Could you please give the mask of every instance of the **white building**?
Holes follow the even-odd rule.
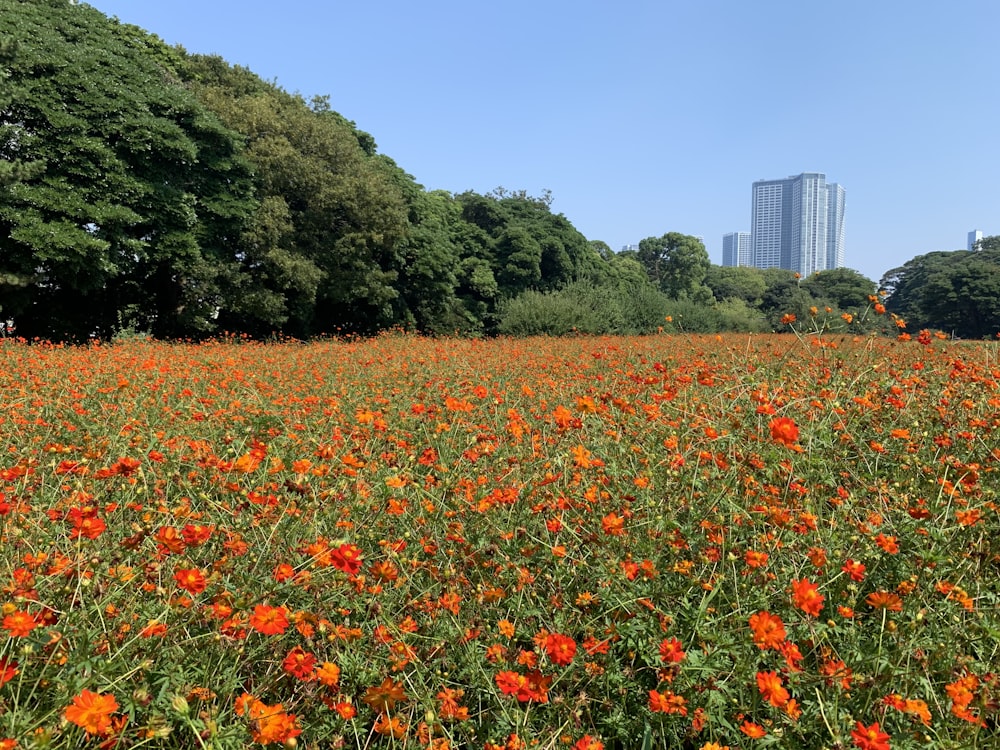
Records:
[[[837,183],[826,184],[824,173],[803,173],[778,180],[761,180],[753,183],[751,226],[751,243],[752,265],[759,268],[781,268],[797,272],[804,277],[818,271],[841,267],[844,263],[844,233],[845,189]]]
[[[970,251],[975,250],[978,242],[983,239],[984,236],[982,230],[973,230],[968,233],[967,238],[967,249]]]
[[[753,266],[751,239],[751,234],[747,232],[734,232],[723,235],[722,266]]]

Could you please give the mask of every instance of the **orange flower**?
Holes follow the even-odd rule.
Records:
[[[784,688],[779,675],[773,671],[768,672],[757,672],[756,679],[758,688],[763,698],[768,701],[771,705],[779,708],[783,707],[788,703],[790,696],[788,690]]]
[[[40,623],[36,617],[32,614],[24,611],[16,611],[5,616],[2,623],[3,628],[9,632],[10,637],[28,637],[30,634]]]
[[[587,734],[582,737],[574,743],[571,750],[604,750],[604,743],[599,739]]]
[[[72,704],[65,709],[64,716],[66,720],[82,728],[89,735],[104,735],[109,733],[113,728],[111,716],[118,708],[117,701],[113,695],[96,693],[85,689],[72,699]]]
[[[773,441],[788,447],[795,447],[799,438],[799,430],[796,424],[791,418],[785,417],[778,417],[770,421],[769,427],[771,436]]]
[[[758,739],[766,736],[767,732],[761,725],[745,720],[740,726],[740,731],[747,736],[753,739]]]
[[[207,586],[207,580],[204,574],[197,568],[192,568],[188,569],[178,569],[175,573],[174,578],[178,587],[192,594],[196,595],[204,591]]]
[[[891,694],[882,699],[885,704],[905,713],[918,716],[925,726],[930,726],[932,719],[929,708],[925,701],[917,699],[903,699],[901,695],[897,694]]]
[[[854,743],[860,750],[890,750],[890,736],[881,730],[879,723],[876,722],[867,727],[857,720],[855,729],[851,731],[851,736]]]
[[[326,686],[332,688],[336,688],[339,683],[341,672],[340,668],[335,664],[331,662],[324,662],[316,671],[316,676],[321,683]]]
[[[335,710],[342,719],[349,720],[355,717],[357,713],[356,707],[348,701],[341,701],[335,704]]]
[[[155,620],[149,620],[147,625],[140,632],[140,636],[144,638],[161,637],[165,635],[169,631],[166,625]]]
[[[268,605],[257,605],[249,620],[250,626],[256,631],[265,635],[283,634],[289,625],[289,621],[284,607],[275,607]]]
[[[786,637],[786,632],[781,618],[766,611],[762,611],[750,616],[749,623],[752,630],[754,643],[763,650],[779,648]]]
[[[747,566],[754,569],[762,567],[766,564],[769,558],[769,553],[752,550],[748,550],[745,554],[745,562]]]
[[[902,610],[902,600],[898,595],[883,591],[878,591],[868,595],[865,602],[875,609],[883,609],[891,611],[898,612]]]
[[[795,606],[813,617],[818,617],[822,609],[825,598],[818,590],[818,587],[807,579],[796,579],[792,581],[793,599]]]
[[[458,703],[464,695],[464,691],[461,689],[444,688],[435,695],[439,701],[439,707],[438,714],[442,720],[462,721],[469,718],[468,709]]]
[[[375,732],[384,736],[399,740],[404,738],[408,727],[398,717],[381,714],[372,728]]]
[[[611,536],[620,536],[624,534],[624,519],[613,512],[606,515],[602,518],[602,529],[605,534]]]
[[[405,702],[407,698],[402,685],[387,677],[379,686],[371,687],[366,690],[362,700],[374,710],[380,713],[389,713],[397,703]]]
[[[256,699],[251,699],[248,712],[248,717],[250,721],[251,735],[253,741],[262,744],[286,744],[302,732],[297,725],[297,717],[284,712],[282,704],[268,705]]]
[[[889,554],[896,554],[899,552],[899,548],[897,540],[895,536],[887,536],[880,533],[875,539],[876,542],[882,550]]]
[[[789,671],[796,672],[802,671],[800,665],[804,657],[796,643],[787,640],[781,644],[778,650],[785,659]]]
[[[687,715],[686,699],[682,696],[675,694],[669,690],[663,693],[653,690],[649,690],[649,707],[651,711],[669,714],[678,714],[682,716]]]

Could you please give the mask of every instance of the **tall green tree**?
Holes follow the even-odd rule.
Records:
[[[705,284],[711,291],[716,300],[720,302],[727,300],[741,300],[752,306],[759,306],[767,286],[763,272],[757,268],[741,266],[719,266],[712,264],[706,273]]]
[[[182,72],[189,86],[220,119],[244,137],[246,158],[253,165],[255,192],[268,211],[258,215],[251,230],[253,242],[247,249],[271,293],[285,299],[286,330],[299,335],[340,330],[371,331],[399,322],[403,304],[397,287],[406,261],[404,245],[409,227],[406,202],[393,164],[377,156],[374,141],[333,110],[323,96],[311,103],[217,57],[193,55],[186,58]]]
[[[765,282],[765,290],[761,300],[760,309],[773,329],[782,328],[781,319],[786,315],[791,314],[801,321],[808,319],[810,310],[817,302],[806,289],[802,288],[797,274],[788,270],[776,268],[762,270]]]
[[[1000,329],[1000,240],[991,236],[982,241],[980,250],[971,251],[935,252],[917,256],[902,266],[889,272],[883,277],[882,285],[889,293],[885,303],[887,310],[903,318],[911,329],[929,328],[938,329],[962,338],[994,337]]]
[[[876,283],[858,272],[848,268],[838,268],[818,272],[801,281],[801,287],[810,293],[814,299],[823,304],[829,304],[843,311],[865,308],[869,303],[869,298],[877,292]]]
[[[149,33],[108,19],[93,8],[61,0],[0,0],[0,38],[24,40],[5,65],[1,121],[7,126],[0,138],[3,159],[32,166],[0,191],[0,278],[4,279],[5,314],[14,315],[22,334],[53,337],[107,335],[123,325],[141,327],[166,337],[211,331],[218,311],[226,303],[226,286],[241,270],[231,245],[253,207],[248,168],[240,159],[238,140],[189,93],[176,78],[177,55]]]
[[[658,237],[649,237],[640,241],[637,257],[646,269],[651,281],[672,298],[684,298],[700,301],[708,301],[711,297],[711,293],[703,283],[711,263],[703,243],[695,237],[675,232],[670,232]]]

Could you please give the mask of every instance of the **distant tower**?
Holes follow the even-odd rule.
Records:
[[[980,230],[973,230],[968,233],[967,238],[967,249],[970,251],[975,250],[978,242],[983,239],[983,232]]]
[[[723,235],[723,253],[722,266],[752,266],[751,234],[747,232],[733,232]]]
[[[752,264],[759,268],[777,267],[797,272],[804,277],[818,271],[842,267],[844,262],[844,226],[845,189],[837,183],[826,184],[824,173],[803,173],[799,175],[777,180],[762,180],[753,183],[751,230]]]
[[[826,269],[842,268],[845,263],[844,219],[846,198],[846,191],[842,186],[836,183],[827,184],[828,204]]]

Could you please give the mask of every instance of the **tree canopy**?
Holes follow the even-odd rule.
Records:
[[[905,320],[910,328],[933,328],[961,338],[993,338],[1000,332],[1000,236],[986,237],[977,245],[980,249],[971,251],[933,252],[918,256],[883,276],[882,285],[889,293],[885,308]]]
[[[869,303],[875,284],[850,269],[827,270],[801,281],[788,271],[714,267],[700,239],[673,231],[641,240],[637,252],[615,253],[604,241],[586,239],[565,216],[552,210],[553,196],[499,188],[487,193],[427,190],[388,156],[380,153],[375,138],[334,110],[325,95],[306,100],[214,55],[195,55],[71,0],[0,0],[0,313],[28,337],[80,339],[143,331],[158,337],[201,337],[229,330],[259,336],[371,333],[397,325],[431,333],[491,334],[503,331],[657,331],[674,312],[692,327],[756,330],[777,329],[786,313],[804,316],[817,308],[852,314]],[[999,239],[991,236],[973,253],[933,253],[918,257],[886,276],[892,309],[920,324],[972,337],[996,333]]]

